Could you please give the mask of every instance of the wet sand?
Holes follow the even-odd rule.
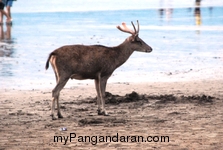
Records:
[[[154,82],[138,83],[120,82],[107,84],[107,95],[106,108],[110,116],[97,116],[97,106],[95,103],[96,92],[93,84],[80,84],[73,87],[63,89],[60,96],[61,111],[64,118],[52,121],[50,115],[51,93],[52,89],[32,90],[15,90],[1,89],[0,102],[0,145],[1,149],[80,149],[155,149],[221,149],[223,146],[223,130],[222,126],[223,122],[223,113],[222,109],[223,105],[223,86],[221,80],[202,80],[198,81],[176,82]],[[124,136],[169,136],[169,142],[131,142],[92,142],[80,142],[75,138],[65,144],[64,141],[55,142],[54,136],[69,136],[71,132],[79,136],[117,136],[115,135]],[[67,131],[59,131],[61,127],[65,127]]]

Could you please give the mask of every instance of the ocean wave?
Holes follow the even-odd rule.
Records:
[[[190,25],[182,25],[176,26],[178,25],[168,26],[159,26],[147,25],[149,26],[145,25],[141,25],[140,28],[143,30],[169,30],[186,31],[198,31],[196,30],[203,31],[223,31],[223,26],[210,26],[206,25],[202,26]],[[101,29],[115,29],[115,26],[113,25],[87,25],[86,28],[96,29],[100,28]],[[65,28],[67,29],[58,29],[55,31],[64,32],[73,31],[77,31],[79,30],[75,28],[73,29],[69,29]]]

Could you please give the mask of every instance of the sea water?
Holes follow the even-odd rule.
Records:
[[[127,62],[115,71],[108,82],[139,82],[162,81],[173,81],[207,79],[222,79],[223,49],[223,8],[220,1],[216,1],[216,5],[205,2],[199,8],[199,16],[195,15],[196,6],[194,1],[186,1],[181,5],[175,1],[148,1],[144,0],[139,2],[132,0],[126,2],[94,0],[78,1],[73,1],[69,0],[65,2],[55,0],[47,1],[42,0],[38,1],[21,1],[14,1],[14,6],[12,7],[13,25],[9,26],[4,25],[0,27],[1,32],[0,53],[0,89],[34,89],[53,88],[55,85],[55,77],[51,67],[45,72],[45,64],[50,52],[64,45],[79,44],[91,45],[95,44],[99,44],[107,46],[116,46],[122,43],[129,35],[118,30],[116,26],[124,22],[131,28],[131,21],[139,20],[140,26],[139,37],[154,49],[151,53],[134,52]],[[91,80],[81,81],[76,80],[68,83],[67,88],[82,83],[94,83]]]

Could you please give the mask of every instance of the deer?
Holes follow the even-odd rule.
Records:
[[[107,81],[114,71],[119,67],[126,62],[133,52],[136,51],[148,53],[152,51],[152,48],[139,38],[139,23],[137,19],[137,30],[133,22],[131,22],[134,30],[128,28],[125,22],[121,24],[123,25],[117,27],[120,31],[131,34],[124,42],[117,46],[111,47],[100,45],[66,45],[59,48],[50,53],[46,63],[45,69],[48,69],[50,63],[54,71],[56,79],[56,85],[52,92],[52,96],[53,98],[51,106],[51,114],[52,120],[58,119],[54,116],[55,104],[55,100],[57,103],[57,114],[58,118],[63,118],[63,117],[60,111],[59,98],[60,92],[66,84],[69,79],[74,79],[81,80],[90,79],[94,80],[97,94],[97,103],[98,107],[97,111],[98,115],[110,116],[105,109],[105,94]]]

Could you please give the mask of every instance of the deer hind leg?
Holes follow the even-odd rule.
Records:
[[[58,83],[59,79],[59,74],[56,64],[56,56],[51,56],[50,62],[55,74],[56,79],[56,83]]]
[[[61,115],[59,103],[59,96],[60,92],[65,85],[69,79],[69,77],[65,78],[67,77],[61,75],[61,76],[59,75],[58,68],[56,64],[56,56],[52,56],[50,60],[51,64],[55,74],[57,84],[53,90],[52,93],[53,98],[51,108],[51,115],[53,120],[57,119],[54,116],[55,105],[55,101],[57,101],[57,107],[58,113],[57,111],[58,118],[63,118],[63,116]]]
[[[54,117],[55,101],[57,101],[57,112],[58,118],[63,118],[62,114],[61,116],[59,101],[59,96],[60,92],[66,84],[69,79],[70,78],[59,78],[57,85],[55,87],[52,92],[52,93],[53,98],[52,105],[51,111],[52,109],[51,115],[53,120],[57,119]]]
[[[52,120],[53,120],[57,119],[54,117],[55,103],[55,98],[53,98],[51,106],[51,114]]]

